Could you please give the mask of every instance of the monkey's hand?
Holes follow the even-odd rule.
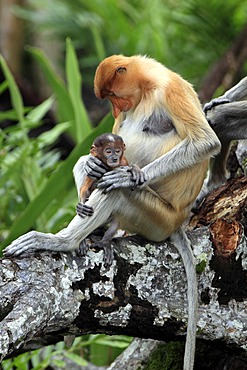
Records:
[[[144,184],[146,180],[145,174],[144,173],[137,165],[133,164],[129,169],[129,171],[132,175],[132,180],[136,182],[135,183],[134,187],[132,187],[132,190],[136,189],[135,188]]]
[[[208,110],[210,110],[214,107],[218,105],[229,103],[231,101],[228,99],[223,97],[220,97],[216,98],[212,100],[208,103],[205,104],[203,108],[204,113],[206,114]]]
[[[133,170],[133,166],[131,167],[127,166],[119,167],[116,169],[105,173],[98,183],[97,187],[103,190],[107,193],[108,192],[114,189],[123,188],[131,188],[133,189],[139,186],[143,185],[146,180],[144,173],[139,169],[137,172],[137,168],[136,164]]]
[[[94,209],[90,206],[80,202],[76,205],[76,211],[77,215],[78,215],[82,218],[84,218],[86,216],[91,217],[93,215],[94,211]]]
[[[94,156],[90,155],[87,161],[86,161],[84,169],[87,175],[88,176],[93,179],[96,180],[100,179],[108,170],[108,168],[101,160]]]

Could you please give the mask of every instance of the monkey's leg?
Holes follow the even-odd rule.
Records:
[[[111,242],[113,238],[119,227],[119,224],[115,218],[111,222],[109,227],[101,240],[93,244],[93,248],[94,247],[102,248],[104,252],[104,256],[103,260],[104,262],[104,266],[107,267],[111,266],[112,263],[114,258],[113,249]]]
[[[5,255],[18,255],[25,251],[34,249],[39,250],[44,249],[54,251],[70,251],[78,248],[80,240],[84,239],[97,228],[107,222],[111,216],[116,218],[120,223],[120,227],[129,231],[138,233],[151,240],[158,241],[164,240],[170,235],[183,260],[188,281],[188,328],[186,344],[184,370],[189,370],[193,369],[193,365],[197,316],[197,283],[194,258],[186,235],[178,228],[181,221],[177,212],[167,206],[163,200],[150,189],[146,188],[133,191],[126,189],[114,190],[106,194],[101,191],[97,190],[92,193],[88,202],[95,210],[94,214],[90,217],[83,219],[76,215],[67,227],[56,234],[46,234],[33,231],[22,236],[5,249]]]
[[[105,233],[102,239],[92,245],[92,248],[96,247],[104,250],[104,257],[103,259],[105,267],[107,267],[111,265],[113,261],[114,256],[113,255],[113,249],[111,243],[111,241],[113,237],[116,233],[119,227],[119,223],[115,220],[112,220],[109,227]],[[81,257],[81,256],[85,256],[88,251],[91,247],[86,243],[86,239],[83,239],[79,244],[78,256]]]
[[[131,232],[138,233],[151,240],[160,241],[165,239],[176,229],[177,217],[166,208],[160,198],[146,188],[133,191],[126,189],[113,190],[105,195],[101,190],[95,190],[90,196],[87,204],[93,208],[95,213],[90,217],[82,218],[77,215],[71,221],[68,226],[56,234],[33,231],[21,236],[10,244],[4,251],[5,255],[18,255],[28,250],[72,251],[79,248],[79,242],[84,239],[97,228],[107,223],[111,216],[117,215],[117,220],[121,219],[121,227]]]
[[[77,215],[71,221],[68,226],[56,234],[48,233],[47,234],[40,232],[32,231],[19,237],[19,238],[15,240],[3,251],[6,256],[15,255],[19,255],[24,252],[30,250],[40,250],[63,251],[65,252],[74,250],[79,248],[79,242],[84,239],[97,228],[107,222],[110,217],[115,203],[116,205],[119,191],[115,191],[111,192],[110,196],[96,189],[91,195],[87,204],[93,207],[95,213],[90,217],[82,218]]]

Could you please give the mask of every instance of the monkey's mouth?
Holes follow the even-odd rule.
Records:
[[[107,165],[112,168],[118,167],[119,166],[119,162],[108,162]]]

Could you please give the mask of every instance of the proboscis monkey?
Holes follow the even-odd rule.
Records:
[[[126,148],[123,139],[119,136],[108,132],[97,137],[94,141],[89,153],[94,157],[98,158],[102,162],[101,166],[108,171],[120,166],[128,166],[127,160],[124,156],[124,152]],[[93,190],[93,186],[96,186],[97,174],[90,174],[94,177],[86,176],[86,177],[80,189],[79,203],[77,204],[76,209],[78,215],[83,218],[92,216],[94,211],[93,208],[85,203]],[[113,252],[111,242],[114,235],[117,231],[119,227],[117,220],[113,218],[109,219],[110,225],[102,239],[92,246],[104,249],[104,263],[105,267],[110,266],[113,260]],[[145,180],[142,172],[135,164],[127,169],[132,173],[132,177],[136,182],[136,186],[141,185]],[[79,247],[81,255],[85,255],[89,248],[89,246],[82,240]]]
[[[145,56],[126,57],[121,55],[114,55],[103,60],[96,70],[94,86],[96,96],[101,99],[107,98],[111,102],[115,121],[113,132],[123,137],[126,147],[125,155],[130,165],[135,164],[143,171],[145,182],[134,190],[130,190],[136,185],[128,168],[123,166],[108,173],[96,157],[82,157],[75,166],[74,173],[79,190],[86,175],[97,173],[100,178],[96,189],[90,196],[87,204],[94,209],[93,216],[81,219],[77,214],[67,227],[56,234],[46,234],[33,231],[22,236],[5,249],[5,255],[17,255],[29,249],[46,249],[54,251],[67,251],[78,249],[80,241],[109,219],[113,215],[122,229],[132,233],[137,233],[152,241],[162,241],[169,237],[181,254],[185,268],[188,282],[188,323],[184,362],[184,370],[193,370],[197,315],[197,283],[194,258],[188,239],[180,226],[187,217],[204,180],[209,158],[220,151],[220,143],[216,135],[207,122],[196,93],[190,84],[181,77],[158,62]]]
[[[247,139],[247,77],[245,77],[236,85],[227,91],[223,95],[212,100],[204,105],[204,111],[211,126],[213,128],[221,142],[221,150],[218,155],[211,159],[210,164],[210,169],[207,178],[205,179],[203,187],[197,199],[197,204],[213,189],[225,182],[229,176],[226,166],[232,140],[238,140]]]
[[[96,157],[105,164],[105,170],[111,170],[120,166],[127,166],[128,162],[124,156],[125,146],[123,140],[120,136],[112,134],[103,134],[96,138],[93,143],[90,150],[90,154],[95,157]],[[91,206],[84,205],[86,200],[92,192],[92,187],[97,179],[87,176],[84,182],[81,186],[80,191],[80,199],[79,206],[77,214],[78,214],[82,217],[86,216],[90,216],[93,214],[93,210]]]

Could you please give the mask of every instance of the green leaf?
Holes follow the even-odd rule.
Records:
[[[8,87],[8,83],[6,80],[4,81],[0,84],[0,94],[1,94],[5,91],[6,91]]]
[[[80,366],[85,366],[87,365],[87,361],[80,356],[73,353],[67,352],[66,353],[65,351],[64,356],[71,360],[76,364]]]
[[[61,134],[70,128],[72,123],[70,122],[65,122],[63,123],[57,124],[54,128],[39,135],[38,139],[37,140],[43,144],[48,145],[53,144]]]
[[[54,98],[52,96],[44,101],[39,105],[31,110],[26,116],[26,120],[24,126],[29,128],[33,128],[40,124],[41,123],[40,121],[51,108],[54,102]]]
[[[67,365],[65,361],[61,360],[63,359],[52,358],[51,364],[56,366],[57,368],[62,369],[66,368]]]
[[[76,162],[80,156],[88,153],[94,138],[102,133],[111,131],[113,121],[109,113],[96,128],[92,130],[90,134],[80,143],[76,146],[67,159],[60,164],[56,171],[54,171],[40,192],[27,206],[24,211],[15,221],[10,228],[8,237],[2,242],[2,248],[6,246],[19,236],[30,230],[33,226],[36,220],[46,208],[58,195],[62,191],[72,185],[72,170]]]
[[[13,76],[8,67],[3,57],[0,54],[0,62],[3,72],[8,83],[8,85],[10,92],[11,101],[12,105],[16,112],[18,118],[21,123],[24,121],[24,112],[23,101],[19,90]]]
[[[8,111],[0,112],[0,121],[7,120],[9,120],[18,121],[18,117],[16,111],[12,110],[10,110]]]
[[[48,60],[42,51],[37,48],[28,48],[28,50],[33,56],[39,64],[48,82],[52,89],[52,90],[56,97],[57,101],[57,109],[58,121],[64,122],[72,120],[74,117],[73,107],[72,105],[64,83],[60,77],[56,74]]]
[[[66,39],[66,74],[68,89],[68,91],[74,111],[75,123],[76,137],[78,143],[91,131],[92,127],[88,117],[87,112],[81,97],[81,76],[77,59],[76,54],[70,39]]]

